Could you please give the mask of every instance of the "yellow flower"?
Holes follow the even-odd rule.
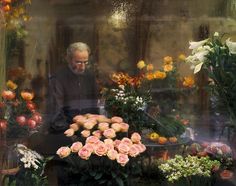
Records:
[[[8,80],[6,84],[7,87],[14,90],[17,88],[17,83],[16,85],[13,81],[9,80]]]
[[[162,79],[166,78],[166,73],[164,72],[158,71],[157,70],[154,74],[155,79]]]
[[[147,73],[146,75],[146,79],[149,80],[153,80],[155,77],[156,76],[152,73]]]
[[[153,140],[157,140],[159,137],[159,136],[156,132],[152,132],[149,136],[149,139]]]
[[[173,60],[172,57],[168,56],[164,57],[164,65],[172,65],[173,64]]]
[[[163,66],[163,70],[166,72],[169,72],[173,70],[173,65],[169,64],[167,64]]]
[[[190,88],[194,86],[195,82],[193,77],[191,76],[186,76],[188,77],[184,77],[183,86],[188,87]]]
[[[142,60],[140,60],[137,64],[137,68],[142,69],[146,66],[145,62]]]
[[[184,54],[180,54],[178,57],[179,60],[181,61],[185,61],[186,57]]]
[[[34,97],[34,93],[33,92],[23,91],[21,92],[21,96],[24,100],[29,101],[31,101]]]
[[[155,68],[154,67],[152,64],[148,64],[146,67],[147,71],[151,71]]]

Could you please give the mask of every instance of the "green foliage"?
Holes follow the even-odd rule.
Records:
[[[150,127],[148,128],[151,128],[156,132],[161,135],[167,137],[179,136],[185,132],[185,125],[182,124],[181,121],[178,120],[172,116],[166,116],[168,115],[162,116],[163,115],[159,115],[154,118],[149,118],[151,119],[149,123],[150,123]]]
[[[111,161],[106,157],[91,156],[89,161],[80,159],[78,157],[76,154],[74,154],[64,159],[68,164],[66,170],[69,174],[69,176],[70,184],[74,185],[87,186],[101,185],[106,186],[125,186],[130,184],[130,180],[132,176],[136,176],[140,174],[141,171],[139,162],[137,160],[133,161],[132,158],[129,163],[125,166],[124,167],[120,165],[113,161]]]
[[[187,185],[197,186],[198,185],[200,186],[202,183],[202,181],[207,183],[210,184],[208,180],[212,175],[212,171],[213,167],[218,167],[220,166],[220,162],[216,160],[212,160],[211,161],[209,157],[204,157],[190,156],[184,157],[176,154],[175,158],[167,160],[166,162],[159,165],[160,170],[162,171],[168,181],[168,182],[175,183],[184,183]]]
[[[187,58],[186,61],[192,63],[195,69],[195,74],[202,69],[206,70],[211,81],[210,82],[210,87],[214,96],[216,96],[219,101],[221,105],[224,105],[224,109],[227,111],[230,116],[231,121],[232,125],[236,126],[236,54],[235,50],[236,46],[236,42],[232,42],[228,38],[224,43],[218,33],[215,33],[213,37],[203,41],[196,42],[192,42],[190,47],[193,49],[192,55]]]

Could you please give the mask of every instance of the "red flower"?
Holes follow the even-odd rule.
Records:
[[[28,118],[27,125],[30,126],[28,127],[32,129],[36,128],[37,123],[36,122],[36,121],[30,118],[29,120]]]
[[[26,106],[30,111],[35,110],[36,106],[33,102],[27,102]]]
[[[21,126],[24,126],[26,124],[26,120],[27,121],[25,116],[21,115],[16,118],[17,123]]]
[[[223,170],[220,174],[221,178],[224,179],[231,179],[233,176],[233,172],[228,170]]]
[[[15,94],[15,93],[9,90],[4,90],[2,93],[2,97],[7,100],[10,100],[14,99],[16,95]]]
[[[0,129],[5,130],[6,130],[7,126],[7,121],[5,120],[0,120]]]

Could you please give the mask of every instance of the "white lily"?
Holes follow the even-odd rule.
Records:
[[[193,55],[197,50],[198,48],[203,46],[209,39],[206,39],[201,41],[195,42],[193,41],[188,43],[190,44],[189,48],[190,49],[194,50],[192,51]]]
[[[208,46],[201,46],[197,48],[194,55],[190,56],[187,57],[186,60],[187,63],[191,63],[192,65],[191,64],[191,69],[194,69],[194,74],[198,73],[201,70],[202,66],[207,59],[206,57],[210,51],[212,49]]]
[[[236,54],[236,42],[234,42],[230,41],[230,39],[229,37],[226,41],[226,45],[227,45],[231,54]]]
[[[219,37],[219,33],[217,32],[215,32],[214,35],[214,37]]]

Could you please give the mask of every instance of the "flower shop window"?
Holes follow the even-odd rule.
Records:
[[[56,155],[56,151],[65,143],[68,147],[75,138],[69,138],[79,131],[73,120],[77,115],[85,116],[88,120],[88,114],[106,115],[109,128],[114,124],[109,120],[113,117],[120,117],[124,123],[129,125],[127,137],[136,132],[141,135],[143,143],[147,149],[143,156],[148,155],[152,166],[161,158],[164,162],[169,158],[182,161],[176,154],[181,155],[185,158],[198,162],[193,156],[188,158],[187,154],[202,156],[208,154],[212,159],[200,159],[212,165],[218,165],[214,157],[222,152],[229,152],[226,159],[234,155],[236,114],[235,76],[236,66],[235,62],[236,22],[236,0],[207,0],[203,1],[195,0],[147,0],[82,0],[78,1],[70,0],[2,0],[0,4],[0,70],[2,75],[0,79],[1,94],[0,113],[0,137],[4,145],[12,144],[12,141],[20,141],[24,138],[36,136],[28,145],[42,154],[49,155]],[[68,69],[70,73],[65,75],[64,87],[60,101],[52,101],[50,96],[61,88],[59,83],[55,86],[51,87],[52,80],[59,71],[68,67],[67,47],[74,42],[83,42],[89,46],[91,51],[87,60],[75,60],[78,65],[85,65],[95,80],[93,86],[90,79],[79,82],[71,76],[73,69]],[[65,102],[69,104],[63,105],[63,112],[58,112],[54,107]],[[45,135],[62,135],[59,140],[45,137]],[[76,88],[79,84],[86,93],[80,93]],[[119,131],[119,125],[113,125],[114,130]],[[209,150],[209,146],[216,150],[213,154]],[[81,135],[88,135],[89,131],[84,131]],[[226,174],[234,168],[226,168]],[[216,141],[226,145],[215,145]],[[159,165],[151,168],[160,170]],[[90,99],[91,94],[98,97]],[[57,127],[50,127],[57,122]],[[87,107],[81,110],[81,105]],[[143,159],[144,165],[148,159]],[[194,143],[201,143],[201,147]],[[17,140],[9,140],[17,137]]]

